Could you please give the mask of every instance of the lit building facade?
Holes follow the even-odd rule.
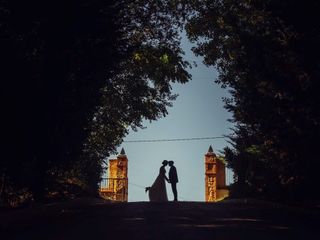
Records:
[[[229,195],[229,192],[227,188],[226,183],[225,164],[221,160],[217,158],[216,154],[213,151],[212,146],[210,146],[207,153],[205,155],[205,201],[208,202],[215,202],[223,199]]]
[[[107,178],[104,178],[103,181],[104,184],[100,186],[100,194],[103,198],[108,199],[113,201],[128,202],[128,159],[123,148],[120,153],[116,159],[110,159],[108,166],[108,173]]]

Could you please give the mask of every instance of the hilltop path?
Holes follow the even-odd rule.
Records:
[[[65,203],[47,205],[1,213],[0,220],[1,239],[23,239],[27,240],[40,239],[55,239],[59,240],[82,239],[96,240],[117,239],[143,240],[148,239],[173,239],[177,240],[184,239],[216,239],[220,240],[245,239],[271,240],[278,239],[319,239],[319,215],[315,212],[295,209],[271,203],[252,200],[231,200],[213,204],[197,202],[159,203],[138,202],[128,203],[107,203],[101,200],[84,200]]]

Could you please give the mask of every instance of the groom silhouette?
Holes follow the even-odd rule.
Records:
[[[172,190],[174,197],[174,201],[178,201],[177,190],[176,185],[178,182],[178,177],[176,167],[174,165],[174,161],[169,161],[168,163],[170,167],[169,174],[169,180],[171,184]]]

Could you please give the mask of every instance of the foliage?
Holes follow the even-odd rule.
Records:
[[[180,5],[174,5],[167,1],[107,1],[100,0],[54,1],[38,1],[0,0],[0,8],[1,56],[5,63],[1,78],[4,83],[4,107],[6,152],[0,166],[1,184],[1,199],[8,200],[11,193],[25,189],[32,193],[32,198],[40,200],[49,193],[61,189],[72,179],[76,178],[77,184],[87,187],[89,191],[95,192],[100,177],[102,161],[119,146],[129,127],[135,128],[142,127],[142,119],[155,120],[167,114],[167,109],[176,96],[171,93],[171,82],[185,83],[190,77],[186,70],[189,64],[182,60],[182,51],[179,46],[178,32],[183,16],[177,13]]]
[[[320,38],[319,25],[319,15],[320,5],[318,1],[311,1],[305,2],[294,0],[286,1],[266,0],[210,0],[197,2],[194,6],[195,11],[188,24],[187,29],[189,38],[199,44],[194,49],[195,53],[203,56],[206,64],[216,66],[221,74],[216,82],[230,89],[231,98],[225,100],[227,110],[233,113],[233,120],[236,124],[236,137],[231,137],[233,149],[227,148],[225,152],[227,161],[236,174],[238,183],[257,195],[296,201],[309,200],[314,198],[314,187],[318,182],[317,173],[319,166],[317,151],[319,144],[317,140],[320,135],[319,81],[320,73],[319,50],[318,45]]]

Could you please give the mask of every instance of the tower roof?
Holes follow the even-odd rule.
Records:
[[[124,148],[122,148],[120,153],[121,155],[125,155],[126,154]]]
[[[214,152],[212,146],[210,144],[208,151],[208,153],[213,153]]]

